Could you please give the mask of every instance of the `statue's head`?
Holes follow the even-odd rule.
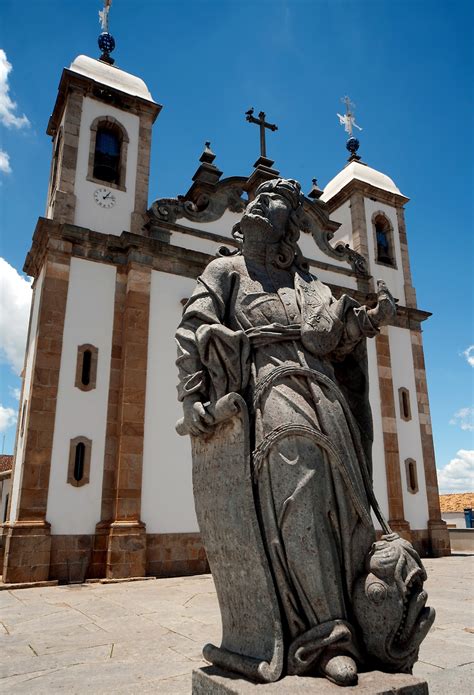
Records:
[[[235,236],[245,240],[277,245],[277,251],[275,255],[276,263],[281,267],[289,267],[297,259],[301,262],[301,253],[297,244],[302,226],[303,216],[303,203],[304,197],[301,192],[301,187],[299,183],[292,179],[277,178],[263,183],[257,188],[255,198],[248,204],[240,222],[234,228],[233,232]]]

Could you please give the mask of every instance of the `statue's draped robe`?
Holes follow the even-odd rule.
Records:
[[[370,474],[371,422],[368,394],[365,337],[377,334],[365,308],[346,295],[335,301],[328,287],[301,269],[280,270],[269,260],[237,256],[215,260],[205,270],[185,308],[177,334],[180,400],[191,394],[203,402],[214,401],[233,390],[244,395],[251,419],[255,496],[265,544],[280,601],[290,654],[291,644],[310,649],[313,641],[326,645],[340,640],[349,653],[356,654],[351,599],[353,584],[364,568],[363,564],[375,536],[367,493]],[[289,665],[296,673],[304,668]]]

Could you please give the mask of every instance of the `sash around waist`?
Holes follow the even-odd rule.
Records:
[[[257,346],[273,343],[296,340],[301,338],[301,324],[296,324],[284,325],[276,323],[250,328],[245,330],[245,334],[249,340],[252,346]]]

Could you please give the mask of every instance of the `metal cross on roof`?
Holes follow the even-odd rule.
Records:
[[[353,127],[355,127],[362,132],[362,129],[355,121],[353,110],[355,108],[355,104],[353,104],[348,96],[346,96],[340,99],[346,105],[346,111],[345,115],[337,114],[341,125],[344,125],[346,131],[349,135],[349,137],[353,137]]]
[[[259,125],[260,129],[260,156],[266,158],[265,128],[266,128],[274,132],[279,128],[274,124],[267,123],[265,120],[266,114],[262,111],[258,114],[258,118],[253,117],[254,109],[253,107],[246,112],[246,120],[251,123]]]
[[[109,29],[109,13],[112,2],[112,0],[103,0],[104,4],[104,9],[99,11],[99,20],[101,27],[103,31],[108,33]]]

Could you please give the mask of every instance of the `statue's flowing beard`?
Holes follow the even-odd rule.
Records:
[[[248,212],[244,214],[241,220],[241,229],[246,240],[259,243],[266,243],[273,244],[277,243],[281,240],[282,236],[281,232],[275,229],[268,219],[259,214]]]

